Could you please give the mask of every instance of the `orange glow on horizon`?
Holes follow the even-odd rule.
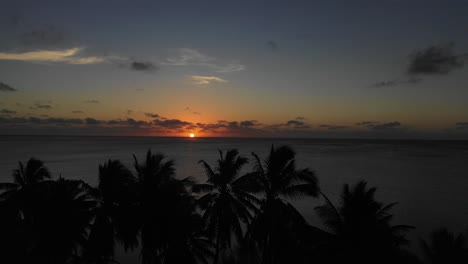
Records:
[[[190,133],[189,136],[190,138],[194,138],[195,136],[195,134],[194,133]]]

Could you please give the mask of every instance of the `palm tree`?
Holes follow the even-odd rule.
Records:
[[[92,191],[94,197],[98,203],[95,209],[93,222],[85,253],[86,260],[91,263],[106,263],[113,262],[115,242],[116,238],[124,244],[125,249],[134,248],[138,242],[136,233],[137,225],[135,221],[131,222],[132,218],[127,216],[132,216],[135,200],[134,193],[132,188],[136,180],[131,171],[127,168],[118,160],[107,160],[109,161],[99,166],[99,183],[97,188]]]
[[[34,199],[28,200],[23,213],[31,220],[28,224],[30,227],[30,262],[49,263],[65,263],[71,259],[78,258],[87,241],[88,234],[95,204],[90,194],[89,194],[91,187],[82,181],[59,178],[57,181],[45,181],[40,183],[37,187],[32,190]]]
[[[441,228],[432,232],[429,243],[424,242],[426,241],[421,241],[423,252],[430,263],[434,264],[445,263],[468,263],[468,246],[466,236],[462,234],[455,235],[454,233],[450,232],[445,228]]]
[[[19,162],[19,167],[13,171],[12,178],[13,176],[13,183],[0,183],[0,191],[4,191],[0,195],[0,199],[5,199],[29,185],[31,185],[42,181],[46,179],[50,179],[51,177],[50,171],[44,165],[43,161],[34,158],[30,158],[24,167],[23,162]]]
[[[194,212],[193,197],[188,193],[187,188],[193,184],[191,178],[187,178],[180,180],[175,178],[175,172],[173,160],[165,161],[165,156],[161,154],[153,154],[148,150],[144,164],[140,164],[135,156],[135,168],[137,172],[137,177],[135,185],[135,189],[137,194],[137,203],[138,209],[134,217],[139,218],[142,263],[146,264],[155,263],[165,263],[165,256],[175,247],[180,248],[181,244],[180,241],[186,241],[181,245],[189,245],[187,240],[189,236],[193,234],[191,228],[186,228],[191,223]],[[187,248],[186,252],[194,252]]]
[[[26,256],[29,252],[29,248],[28,244],[30,240],[31,231],[30,224],[30,215],[25,213],[28,201],[35,200],[32,196],[34,188],[45,179],[50,179],[51,176],[49,171],[44,165],[42,161],[34,158],[30,158],[24,167],[23,162],[19,162],[19,167],[12,172],[13,182],[0,183],[0,226],[2,235],[0,239],[1,254],[7,263],[9,259],[20,262],[26,261]]]
[[[217,161],[217,165],[214,170],[207,162],[201,160],[200,162],[205,169],[207,177],[207,182],[203,184],[195,184],[192,188],[193,193],[206,193],[198,199],[199,204],[204,211],[203,216],[209,237],[213,239],[215,244],[215,250],[214,263],[218,263],[220,251],[231,247],[232,233],[238,241],[243,237],[242,224],[248,224],[253,217],[251,211],[258,211],[254,204],[259,200],[246,191],[240,183],[238,176],[243,166],[248,162],[247,158],[241,157],[237,149],[231,149],[224,154],[219,150],[220,157]]]
[[[268,157],[262,162],[256,153],[251,153],[254,157],[255,163],[254,171],[244,176],[239,179],[239,185],[243,187],[247,190],[254,193],[259,193],[263,195],[260,211],[256,216],[250,228],[248,235],[259,243],[260,248],[262,248],[262,263],[272,263],[290,260],[288,250],[295,250],[298,231],[307,223],[301,214],[285,199],[296,199],[305,196],[317,197],[319,190],[318,181],[314,172],[307,168],[303,169],[296,169],[295,153],[289,146],[282,146],[276,149],[272,146]]]
[[[344,187],[341,196],[341,202],[339,208],[335,207],[327,197],[322,194],[325,199],[325,204],[314,208],[326,227],[336,236],[330,246],[336,251],[330,255],[342,260],[357,261],[361,263],[394,263],[412,258],[407,252],[402,250],[400,246],[408,242],[403,234],[414,227],[406,225],[400,225],[392,226],[390,223],[394,216],[388,212],[398,203],[393,203],[386,205],[376,201],[374,197],[377,188],[367,188],[367,183],[364,181],[360,181],[351,189],[347,183]]]

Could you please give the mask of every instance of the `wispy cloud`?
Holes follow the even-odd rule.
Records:
[[[196,111],[194,111],[189,107],[187,107],[183,110],[189,112],[195,115],[201,115],[201,113]]]
[[[271,41],[267,41],[266,44],[267,48],[271,50],[272,51],[276,51],[279,47],[278,43],[275,41],[269,40]]]
[[[100,101],[95,99],[91,99],[90,100],[86,100],[83,102],[87,103],[91,103],[94,104],[100,103]]]
[[[20,42],[24,45],[33,46],[31,45],[38,46],[44,46],[57,45],[65,40],[65,34],[60,30],[53,26],[50,25],[46,27],[32,29],[21,34],[20,37]]]
[[[14,88],[9,85],[2,82],[0,82],[0,92],[14,92],[18,90]]]
[[[103,57],[91,56],[81,56],[81,51],[83,51],[83,48],[76,47],[74,48],[58,50],[41,50],[33,51],[18,53],[12,53],[0,52],[0,60],[12,60],[30,62],[58,62],[70,64],[93,64],[105,62],[107,60]]]
[[[459,130],[468,130],[468,122],[457,122],[456,125],[456,129]]]
[[[160,64],[164,65],[173,66],[201,66],[210,68],[220,73],[224,73],[241,71],[245,69],[244,65],[237,63],[229,63],[227,64],[219,63],[217,59],[213,57],[204,54],[194,49],[185,48],[181,48],[177,50],[177,55],[169,57],[164,60]]]
[[[52,105],[50,104],[39,103],[35,103],[34,105],[29,108],[32,109],[41,109],[48,110],[52,109]]]
[[[422,78],[415,76],[410,76],[409,78],[403,79],[399,79],[389,80],[377,82],[371,85],[371,87],[378,88],[382,88],[393,87],[404,84],[416,84],[422,81]]]
[[[16,111],[14,110],[5,109],[1,109],[0,112],[0,114],[5,114],[7,115],[16,114]]]
[[[191,76],[192,81],[200,85],[208,85],[214,82],[220,83],[224,83],[228,81],[226,80],[218,77],[212,76],[205,76],[193,75],[195,76]]]
[[[348,127],[350,126],[336,125],[323,124],[318,127],[323,128],[330,130],[337,130],[350,128]]]

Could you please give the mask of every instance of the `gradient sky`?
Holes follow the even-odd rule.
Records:
[[[186,136],[193,131],[197,136],[309,137],[420,138],[468,139],[468,70],[464,66],[468,51],[468,1],[393,0],[383,1],[62,1],[38,1],[0,0],[0,134],[139,135]]]

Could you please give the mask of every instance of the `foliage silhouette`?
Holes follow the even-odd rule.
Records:
[[[13,182],[0,184],[0,257],[4,263],[50,263],[55,264],[86,263],[90,264],[119,263],[114,259],[116,245],[120,244],[128,251],[139,250],[142,264],[208,263],[338,263],[347,262],[370,263],[420,263],[416,257],[405,250],[406,233],[414,227],[403,225],[393,225],[390,211],[396,203],[385,205],[375,200],[376,188],[368,188],[364,180],[351,187],[347,183],[343,189],[339,205],[335,206],[320,190],[314,172],[309,169],[296,169],[295,152],[288,146],[272,147],[268,157],[263,161],[253,152],[254,168],[246,174],[241,174],[247,161],[237,150],[219,151],[219,157],[214,168],[203,160],[199,162],[205,170],[207,183],[196,183],[190,178],[176,178],[174,162],[166,159],[164,155],[147,152],[143,163],[134,156],[134,173],[118,160],[109,160],[99,166],[99,184],[94,188],[82,181],[59,178],[54,180],[42,161],[33,158],[13,171]],[[429,263],[455,263],[462,258],[466,263],[468,250],[465,236],[452,234],[444,228],[433,233],[429,242],[421,242]],[[321,193],[326,203],[314,209],[322,220],[326,230],[310,225],[289,201],[307,196],[316,197]]]
[[[442,228],[432,232],[429,242],[421,241],[422,248],[425,256],[428,261],[433,264],[446,263],[468,263],[468,246],[466,237],[464,234],[460,234],[456,235],[450,232],[446,228]]]
[[[389,212],[397,203],[385,205],[376,201],[374,197],[377,188],[367,188],[367,183],[364,181],[360,181],[352,188],[347,184],[345,184],[341,194],[340,207],[335,207],[327,197],[322,194],[325,199],[325,204],[315,208],[318,215],[322,220],[325,227],[329,229],[334,235],[334,238],[329,241],[328,249],[333,253],[329,255],[335,257],[337,262],[353,260],[362,263],[389,263],[402,262],[409,258],[413,258],[408,253],[402,250],[400,246],[408,242],[403,235],[414,227],[406,225],[400,225],[392,226],[390,223],[393,217]]]
[[[248,236],[257,242],[262,252],[262,263],[281,263],[290,260],[294,253],[298,247],[297,243],[300,230],[307,224],[305,220],[299,212],[284,198],[295,199],[305,196],[317,197],[319,190],[318,181],[314,172],[307,168],[303,169],[296,169],[295,153],[289,146],[282,146],[276,149],[271,145],[270,155],[262,162],[256,153],[252,153],[255,161],[254,171],[244,176],[239,179],[239,185],[251,192],[262,194],[263,198],[261,202],[260,211],[256,216],[249,228]]]
[[[220,157],[217,161],[217,166],[213,170],[209,164],[202,160],[200,162],[206,170],[207,182],[204,184],[195,184],[192,188],[193,193],[206,193],[198,199],[198,203],[203,211],[203,218],[209,237],[214,240],[216,248],[214,260],[214,263],[218,263],[220,251],[231,247],[232,233],[238,242],[243,237],[242,224],[249,224],[253,216],[251,211],[258,211],[254,204],[260,202],[257,198],[246,192],[243,185],[239,184],[238,176],[243,166],[248,162],[247,158],[241,157],[237,149],[231,149],[224,154],[219,150]]]

